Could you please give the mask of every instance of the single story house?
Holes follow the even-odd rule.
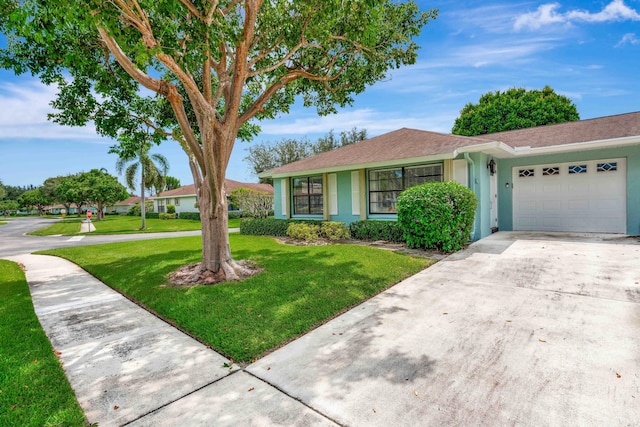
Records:
[[[136,204],[141,202],[141,197],[137,196],[132,196],[124,200],[117,202],[112,206],[107,209],[108,212],[114,212],[120,214],[124,214],[128,213],[129,209],[135,206]],[[153,201],[148,196],[144,201]]]
[[[275,203],[275,217],[319,219],[347,222],[368,219],[396,219],[396,199],[403,189],[425,182],[454,180],[471,188],[479,200],[472,238],[477,240],[499,230],[590,232],[640,234],[640,112],[605,117],[470,137],[403,128],[350,145],[266,171],[259,176],[274,179]]]
[[[186,212],[199,212],[197,205],[197,198],[195,184],[185,186],[163,192],[154,197],[154,211],[161,213],[166,212],[166,206],[173,204],[177,213]],[[267,192],[274,195],[274,188],[269,184],[244,183],[225,178],[225,192],[228,197],[231,192],[239,188],[244,188]]]

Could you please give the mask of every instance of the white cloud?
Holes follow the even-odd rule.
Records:
[[[625,44],[630,44],[634,45],[640,43],[640,39],[638,39],[635,33],[626,33],[622,38],[615,46],[615,47],[619,47]]]
[[[406,115],[401,112],[386,112],[369,109],[357,109],[326,116],[313,116],[293,118],[289,117],[277,119],[273,121],[260,123],[262,128],[261,137],[275,136],[276,139],[290,135],[326,134],[330,129],[337,133],[355,128],[366,129],[371,137],[404,127],[428,130],[445,133],[450,131],[453,121],[459,112],[455,111],[423,115],[419,113],[413,116]]]
[[[2,113],[0,117],[0,139],[30,138],[47,139],[81,139],[106,142],[95,133],[95,129],[91,126],[79,127],[73,127],[61,126],[46,119],[48,114],[54,112],[53,108],[48,104],[55,98],[58,89],[53,86],[47,86],[35,81],[27,81],[23,83],[0,83],[0,105],[2,105]]]
[[[623,0],[613,0],[599,12],[594,13],[583,10],[572,10],[562,14],[558,11],[561,7],[560,3],[549,3],[539,6],[535,12],[531,12],[518,16],[514,23],[514,30],[530,29],[534,30],[554,24],[560,24],[569,25],[575,22],[582,22],[595,23],[625,21],[627,20],[640,21],[640,13],[626,5]]]

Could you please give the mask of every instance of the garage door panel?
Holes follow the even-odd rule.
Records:
[[[514,194],[513,201],[513,214],[514,230],[607,232],[624,233],[626,229],[626,159],[603,160],[517,167],[513,169]]]

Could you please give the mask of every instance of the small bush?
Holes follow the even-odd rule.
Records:
[[[196,220],[200,221],[200,213],[198,212],[180,212],[179,215],[179,219]]]
[[[159,215],[159,219],[165,220],[172,219],[176,219],[176,214],[174,213],[160,213]]]
[[[428,183],[409,188],[399,195],[397,204],[398,222],[403,229],[407,247],[414,248],[428,248],[451,252],[461,249],[469,240],[474,219],[477,200],[472,190],[456,182],[451,181]]]
[[[168,204],[166,208],[168,214],[175,214],[175,205],[171,204]]]
[[[288,227],[286,232],[287,236],[291,237],[295,239],[307,241],[314,241],[318,239],[320,232],[320,227],[314,224],[300,223],[291,223]]]
[[[140,203],[136,203],[135,205],[130,208],[129,209],[127,213],[128,216],[141,216],[141,205]],[[152,201],[145,201],[145,217],[148,217],[148,214],[154,212],[154,205]]]
[[[350,234],[353,239],[369,241],[376,241],[380,240],[397,243],[404,243],[404,238],[403,231],[398,222],[389,220],[390,221],[380,220],[364,220],[353,222],[349,225]]]
[[[146,212],[145,214],[145,218],[149,218],[158,219],[160,215],[160,213],[156,212]]]
[[[325,238],[331,241],[337,241],[350,238],[349,229],[345,223],[339,222],[323,222],[320,227],[320,235]]]

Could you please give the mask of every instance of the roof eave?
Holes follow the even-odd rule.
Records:
[[[537,155],[551,154],[590,150],[604,149],[634,145],[640,144],[640,135],[634,136],[581,142],[543,147],[516,147],[514,150],[515,153],[514,157],[525,157]]]
[[[356,170],[377,168],[394,166],[414,163],[435,162],[454,158],[451,153],[444,153],[435,155],[414,157],[406,158],[372,162],[354,164],[323,168],[309,169],[295,171],[275,173],[270,173],[266,171],[258,175],[261,178],[270,178],[274,179],[297,176],[305,176]]]

